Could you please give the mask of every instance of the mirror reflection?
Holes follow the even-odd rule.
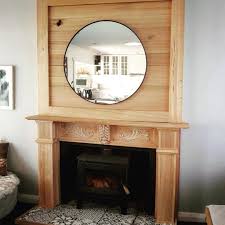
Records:
[[[139,39],[136,34],[123,24],[111,21],[99,21],[88,25],[78,32],[73,38],[69,44],[65,54],[64,63],[64,68],[66,77],[72,89],[81,97],[93,103],[104,104],[114,104],[125,100],[135,93],[143,82],[146,71],[146,57],[144,49]]]

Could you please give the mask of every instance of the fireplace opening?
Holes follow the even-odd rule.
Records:
[[[136,148],[88,144],[61,142],[60,147],[60,166],[61,188],[61,202],[65,204],[73,200],[76,200],[78,208],[82,208],[84,204],[89,201],[100,201],[107,205],[112,204],[120,205],[121,209],[121,213],[126,214],[127,207],[133,207],[139,210],[143,210],[152,215],[154,214],[155,204],[155,169],[156,154],[154,150],[141,148]]]
[[[112,153],[111,149],[103,149],[102,153],[98,154],[90,153],[81,153],[77,158],[77,181],[76,183],[78,200],[77,205],[78,208],[82,208],[82,204],[84,200],[93,200],[98,201],[100,200],[114,202],[121,206],[121,214],[126,214],[128,205],[128,195],[130,194],[128,186],[128,178],[129,160],[129,156],[116,155]]]

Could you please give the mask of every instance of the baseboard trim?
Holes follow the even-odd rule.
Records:
[[[18,196],[18,201],[23,203],[38,204],[39,199],[38,195],[33,195],[21,193],[19,193]]]
[[[201,223],[205,222],[205,214],[198,213],[184,212],[179,212],[178,215],[178,221],[187,222],[196,222]]]

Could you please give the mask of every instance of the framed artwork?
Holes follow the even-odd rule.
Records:
[[[13,66],[0,66],[0,109],[11,110],[15,109],[14,108],[14,81]]]

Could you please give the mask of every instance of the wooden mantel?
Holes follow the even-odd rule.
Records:
[[[135,121],[129,121],[115,120],[91,119],[72,117],[53,116],[49,115],[33,115],[35,116],[30,116],[26,117],[27,120],[42,121],[62,122],[68,123],[69,122],[73,123],[77,122],[94,123],[109,125],[131,126],[136,127],[143,127],[162,128],[178,128],[182,129],[189,128],[189,124],[184,122],[178,123],[155,122]]]
[[[184,7],[184,0],[63,0],[37,0],[38,8],[38,115],[27,117],[28,120],[35,120],[38,125],[38,136],[37,140],[39,160],[39,184],[40,206],[50,208],[54,207],[60,203],[60,141],[77,142],[146,148],[150,151],[156,151],[156,182],[155,211],[156,223],[175,225],[177,217],[177,208],[179,176],[180,138],[181,129],[188,128],[188,124],[183,122],[182,117],[183,60]],[[69,42],[76,32],[88,24],[100,20],[110,20],[117,21],[130,27],[140,38],[146,51],[148,62],[145,79],[139,90],[131,97],[125,101],[115,105],[95,105],[84,100],[75,94],[67,82],[64,73],[64,54]],[[62,22],[61,26],[57,26],[58,20]]]

